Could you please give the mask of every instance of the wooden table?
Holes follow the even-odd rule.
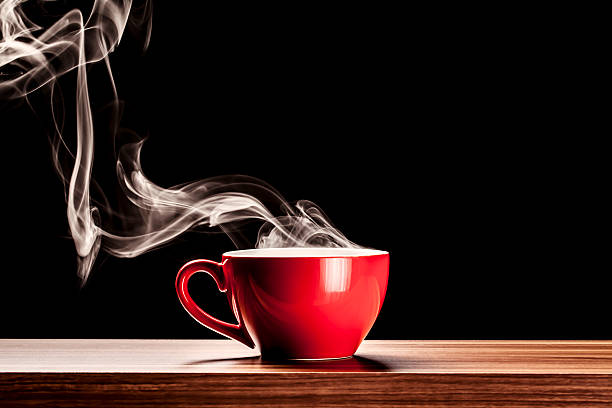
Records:
[[[450,407],[468,406],[475,407],[563,407],[567,406],[612,407],[612,341],[365,341],[352,359],[325,361],[279,362],[262,361],[255,352],[235,342],[220,340],[0,340],[0,406],[12,407],[151,406],[189,407],[194,406],[360,406],[364,405]]]

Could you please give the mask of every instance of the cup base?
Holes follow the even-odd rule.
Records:
[[[339,357],[333,357],[313,358],[289,358],[286,360],[295,361],[320,361],[339,360],[350,359],[354,356],[350,355],[349,356]]]
[[[267,361],[294,361],[298,362],[319,361],[326,361],[339,360],[350,359],[354,356],[352,355],[337,357],[321,357],[313,358],[291,357],[274,354],[271,355],[266,353],[261,355],[261,359]]]

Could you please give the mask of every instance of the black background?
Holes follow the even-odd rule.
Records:
[[[386,301],[369,338],[610,338],[608,290],[604,278],[609,273],[606,212],[602,201],[606,187],[598,161],[583,138],[584,102],[574,97],[580,79],[552,64],[537,30],[527,33],[510,24],[499,30],[497,17],[463,24],[450,10],[401,10],[348,7],[340,9],[299,7],[260,9],[175,8],[174,2],[156,2],[150,48],[143,54],[141,38],[129,31],[110,58],[123,110],[121,126],[148,138],[141,157],[147,177],[165,187],[214,175],[245,174],[266,180],[292,202],[305,198],[318,204],[349,240],[391,252],[390,280]],[[74,247],[69,237],[62,184],[53,169],[47,136],[51,133],[45,90],[30,96],[36,113],[23,101],[6,102],[2,109],[4,244],[0,285],[1,337],[214,338],[218,335],[196,324],[179,305],[174,288],[175,273],[185,261],[196,258],[220,259],[221,253],[234,247],[225,235],[202,230],[187,233],[168,245],[133,259],[117,259],[101,253],[86,287],[79,289]],[[89,67],[89,85],[97,129],[94,177],[112,179],[115,163],[107,123],[111,91],[103,63]],[[232,319],[224,297],[207,276],[195,276],[191,286],[198,302],[221,318]],[[66,107],[66,130],[74,126],[71,107],[75,74],[70,72],[61,81]]]

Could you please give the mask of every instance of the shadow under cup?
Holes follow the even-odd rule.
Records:
[[[192,317],[205,326],[252,348],[258,346],[264,359],[325,359],[349,357],[353,355],[371,328],[380,311],[385,296],[388,280],[389,256],[387,252],[368,249],[332,248],[284,248],[280,249],[256,249],[226,252],[221,263],[205,260],[194,260],[183,266],[177,276],[176,285],[177,293],[182,304]],[[239,324],[231,324],[218,320],[202,310],[189,295],[187,287],[189,278],[196,272],[206,272],[214,278],[220,290],[225,292]]]

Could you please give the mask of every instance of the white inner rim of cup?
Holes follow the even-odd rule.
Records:
[[[238,257],[285,258],[312,257],[356,257],[378,255],[388,254],[388,252],[379,250],[354,248],[264,248],[260,249],[253,249],[230,251],[223,254],[223,256]]]

